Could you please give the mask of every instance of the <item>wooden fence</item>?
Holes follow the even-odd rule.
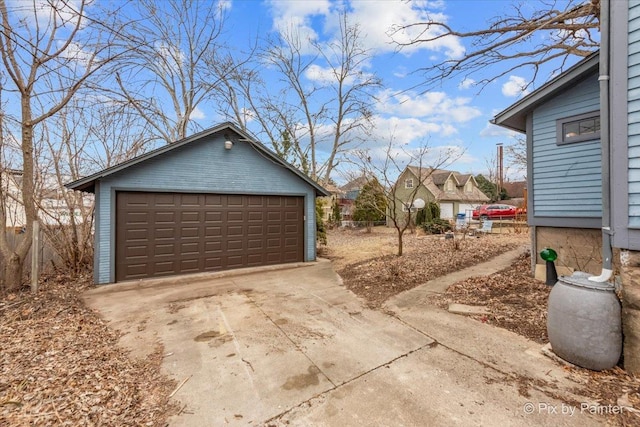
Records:
[[[38,258],[38,269],[40,274],[47,272],[52,270],[54,265],[58,265],[61,263],[61,259],[55,251],[52,244],[47,238],[44,232],[40,229],[39,233]],[[24,240],[26,234],[20,233],[20,230],[6,229],[8,242],[10,247],[14,248]],[[24,264],[24,271],[30,278],[30,274],[32,262],[32,254],[34,250],[33,246],[26,257]],[[4,274],[5,261],[0,253],[0,278],[3,278]]]

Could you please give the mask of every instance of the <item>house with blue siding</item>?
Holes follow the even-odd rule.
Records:
[[[532,250],[538,254],[543,247],[552,247],[558,251],[558,261],[561,266],[595,274],[610,271],[619,289],[622,311],[624,368],[631,373],[640,374],[640,0],[619,1],[601,0],[601,50],[580,62],[540,88],[495,116],[493,123],[527,134],[528,180],[531,187],[528,194],[528,219],[532,233]]]
[[[225,123],[68,184],[68,188],[96,194],[94,282],[100,284],[155,277],[296,262],[314,261],[316,257],[315,198],[330,195],[327,191],[291,165],[283,161],[248,133],[231,123]]]
[[[528,166],[527,221],[531,228],[532,242],[532,252],[537,254],[546,247],[554,248],[559,254],[558,265],[568,270],[578,270],[596,273],[600,270],[600,230],[602,221],[601,156],[599,125],[599,94],[598,77],[599,55],[595,53],[500,113],[494,118],[493,123],[526,134]],[[545,264],[539,257],[536,264]]]

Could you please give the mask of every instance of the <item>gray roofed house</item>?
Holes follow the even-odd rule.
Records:
[[[489,198],[480,190],[474,177],[469,174],[462,174],[456,171],[418,167],[410,165],[406,167],[396,182],[396,195],[402,202],[406,202],[403,198],[408,198],[416,186],[421,187],[417,190],[416,197],[427,201],[435,201],[440,205],[441,218],[448,219],[454,219],[458,214],[463,213],[469,215],[472,210],[478,206],[488,202]]]

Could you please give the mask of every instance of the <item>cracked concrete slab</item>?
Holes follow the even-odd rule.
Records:
[[[335,389],[407,354],[432,344],[433,340],[406,324],[383,313],[366,309],[355,295],[346,290],[328,262],[320,262],[312,266],[192,283],[183,283],[178,287],[131,287],[110,291],[100,289],[88,293],[85,298],[89,305],[98,309],[113,326],[125,332],[122,342],[140,358],[152,350],[154,342],[161,342],[167,355],[162,368],[178,382],[188,379],[174,396],[185,407],[181,415],[171,419],[172,426],[258,425],[314,397]]]
[[[156,343],[162,343],[166,355],[162,369],[182,385],[173,397],[183,410],[169,421],[171,426],[274,425],[433,425],[600,425],[600,419],[578,413],[571,417],[549,417],[538,405],[530,415],[527,403],[561,408],[559,388],[570,386],[560,367],[540,353],[523,337],[424,305],[424,288],[392,299],[382,312],[370,310],[342,284],[329,262],[324,261],[299,267],[230,276],[208,276],[190,282],[183,278],[168,284],[100,288],[87,293],[84,299],[116,328],[124,332],[121,343],[131,349],[134,356],[144,358]]]

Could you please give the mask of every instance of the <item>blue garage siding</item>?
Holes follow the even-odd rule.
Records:
[[[556,120],[599,110],[599,89],[596,74],[592,78],[588,78],[533,111],[533,138],[532,157],[533,175],[532,183],[534,216],[568,218],[596,218],[601,216],[601,149],[599,140],[562,145],[557,145],[556,136]]]
[[[629,227],[640,227],[640,3],[632,0],[629,4],[629,24],[628,35],[629,39],[628,54],[628,84],[627,88],[628,94],[627,102],[628,122],[628,202]]]
[[[139,191],[198,192],[240,194],[263,194],[301,196],[305,196],[305,261],[315,260],[315,189],[301,179],[288,169],[272,161],[256,150],[248,142],[236,142],[231,150],[224,150],[224,139],[222,135],[216,134],[172,150],[120,172],[107,176],[101,180],[96,207],[96,231],[97,237],[95,283],[109,283],[114,281],[115,242],[111,236],[115,236],[115,224],[110,221],[115,217],[115,191]]]

